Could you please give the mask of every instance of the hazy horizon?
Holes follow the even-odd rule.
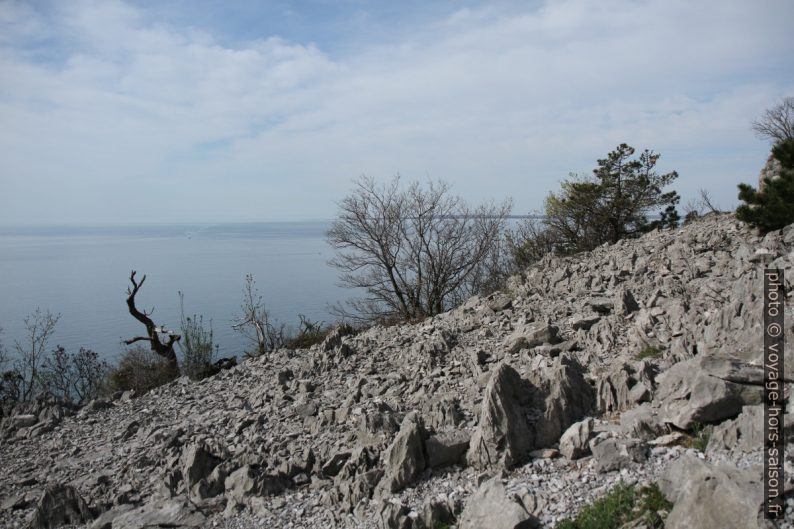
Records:
[[[445,180],[469,203],[514,197],[514,214],[532,213],[570,172],[587,173],[620,142],[660,152],[659,172],[678,170],[682,206],[704,187],[722,208],[735,206],[738,182],[756,182],[770,146],[754,136],[750,123],[782,97],[794,94],[794,34],[790,30],[794,4],[783,0],[708,2],[611,0],[515,1],[370,2],[366,0],[270,2],[80,0],[73,2],[0,0],[0,225],[260,222],[332,219],[353,178],[366,174],[385,181],[397,173],[407,180],[430,178]]]

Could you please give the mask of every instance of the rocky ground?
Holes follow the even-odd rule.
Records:
[[[761,414],[763,393],[762,270],[766,266],[786,269],[788,292],[794,280],[794,225],[760,238],[729,215],[711,215],[677,230],[656,232],[570,258],[546,257],[492,297],[471,299],[456,309],[417,324],[372,328],[358,334],[340,326],[320,345],[252,360],[197,383],[183,378],[140,397],[128,394],[73,410],[48,398],[33,403],[0,422],[0,524],[4,527],[56,527],[62,525],[108,528],[177,527],[433,528],[449,525],[462,529],[552,527],[620,481],[641,484],[656,482],[673,505],[665,527],[794,527],[794,495],[782,520],[771,524],[758,517],[762,494]],[[705,453],[690,446],[704,424],[715,427]],[[786,490],[794,489],[794,446],[788,445]],[[794,344],[790,296],[785,340]],[[793,380],[794,361],[786,354],[786,380]]]

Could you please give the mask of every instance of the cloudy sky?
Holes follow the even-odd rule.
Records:
[[[598,159],[622,142],[662,153],[659,168],[681,173],[676,187],[686,200],[705,187],[723,207],[735,205],[736,183],[755,180],[769,147],[750,130],[751,121],[782,96],[794,95],[794,3],[789,0],[717,1],[569,0],[538,2],[307,0],[299,1],[161,0],[30,1],[0,0],[0,224],[195,222],[331,218],[354,177],[364,174],[386,179],[397,173],[408,179],[432,177],[447,180],[469,201],[514,197],[515,213],[532,212],[569,172],[590,172]]]

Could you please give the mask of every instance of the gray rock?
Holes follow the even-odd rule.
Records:
[[[22,428],[29,427],[35,425],[38,421],[37,415],[27,414],[21,414],[19,415],[13,416],[10,418],[13,428]]]
[[[355,334],[355,330],[348,324],[340,324],[333,328],[325,338],[321,345],[321,349],[324,351],[331,351],[342,344],[342,340],[345,336],[349,336]]]
[[[467,456],[467,461],[476,468],[484,468],[497,465],[507,468],[511,468],[526,458],[533,447],[534,436],[528,425],[522,401],[528,396],[527,384],[511,366],[502,362],[495,369],[486,387],[479,423],[471,439]]]
[[[543,395],[542,417],[537,420],[534,426],[535,431],[534,442],[535,447],[549,447],[557,443],[563,433],[570,425],[586,416],[592,411],[595,401],[593,389],[584,377],[584,370],[577,360],[570,354],[563,354],[553,360],[551,366],[540,373],[531,373],[531,380],[540,390]]]
[[[588,330],[596,323],[601,319],[601,315],[586,315],[578,314],[580,315],[573,316],[570,321],[571,327],[575,330]]]
[[[669,432],[669,427],[660,416],[657,410],[648,403],[643,403],[642,405],[623,412],[620,418],[620,425],[624,433],[630,436],[648,440],[656,438]]]
[[[641,463],[647,460],[647,445],[644,441],[637,439],[606,438],[599,436],[590,441],[590,449],[596,463],[596,470],[599,472],[607,472],[621,469],[631,463]]]
[[[618,292],[615,298],[614,303],[617,315],[625,316],[640,309],[639,305],[630,290],[624,288]]]
[[[578,459],[590,453],[589,442],[593,428],[593,418],[588,418],[572,425],[564,432],[559,441],[559,449],[561,454],[570,460]]]
[[[506,294],[500,293],[492,295],[487,304],[488,308],[495,312],[498,312],[506,310],[512,307],[512,298]]]
[[[763,387],[756,384],[759,369],[736,359],[706,356],[677,363],[661,376],[653,404],[662,409],[665,420],[681,429],[690,429],[694,423],[716,422],[738,416],[743,406],[761,403],[763,396]]]
[[[231,500],[243,505],[250,496],[264,496],[277,494],[281,492],[288,486],[288,482],[284,479],[279,477],[266,474],[260,467],[251,465],[245,465],[230,474],[225,480],[226,497]]]
[[[28,527],[32,529],[48,529],[60,527],[67,524],[79,524],[93,520],[94,516],[84,499],[74,487],[67,485],[58,485],[46,489],[38,503]]]
[[[321,469],[323,476],[332,477],[337,475],[351,456],[350,451],[340,451],[335,453],[326,463],[324,463]]]
[[[758,450],[763,444],[764,436],[763,423],[764,406],[762,405],[745,406],[740,415],[736,419],[725,421],[714,427],[707,450],[715,450],[719,449],[736,450],[747,452]],[[783,419],[784,431],[787,440],[794,436],[794,414],[785,414]]]
[[[191,488],[202,479],[206,478],[221,461],[221,459],[211,454],[203,443],[196,443],[189,446],[182,457],[182,474],[186,482],[187,487]]]
[[[508,496],[504,486],[499,479],[492,479],[482,484],[472,497],[467,500],[458,525],[459,529],[530,529],[538,527],[539,521],[517,500]]]
[[[426,467],[423,445],[423,433],[416,414],[412,413],[406,416],[402,423],[399,431],[394,440],[385,452],[383,458],[385,462],[385,473],[381,486],[388,492],[397,492],[415,480]]]
[[[467,432],[460,430],[452,430],[448,431],[443,431],[429,437],[425,443],[425,450],[427,454],[427,464],[429,467],[436,468],[458,463],[464,459],[471,437]]]
[[[94,520],[90,526],[90,529],[112,529],[112,525],[114,520],[123,514],[132,510],[136,507],[130,504],[122,504],[112,508],[109,510],[103,513]]]
[[[535,323],[519,326],[510,336],[507,341],[507,350],[512,354],[519,352],[522,349],[529,349],[547,343],[556,343],[558,334],[558,328],[549,324],[543,323]]]
[[[674,506],[665,523],[665,529],[687,529],[695,527],[699,529],[722,529],[728,527],[738,527],[750,529],[767,527],[758,517],[763,499],[762,467],[754,467],[741,469],[732,464],[711,465],[693,456],[685,455],[670,465],[659,483],[661,491]]]
[[[196,510],[192,503],[183,496],[170,499],[155,501],[121,514],[112,521],[112,529],[146,529],[154,527],[185,528],[200,527],[205,523],[206,519],[202,513]]]

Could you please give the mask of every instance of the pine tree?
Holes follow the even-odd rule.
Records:
[[[655,167],[660,155],[646,149],[637,158],[633,158],[635,149],[624,143],[608,154],[606,158],[598,160],[598,167],[594,169],[592,178],[575,177],[562,181],[562,191],[558,194],[550,194],[545,205],[546,221],[559,250],[565,253],[590,250],[606,242],[614,243],[623,238],[635,237],[650,230],[662,227],[674,227],[678,225],[679,217],[675,207],[680,198],[675,191],[662,191],[678,177],[677,171],[661,174],[656,172]],[[661,220],[649,222],[647,216],[662,209]]]
[[[746,203],[736,209],[736,218],[758,228],[763,233],[782,228],[794,222],[794,139],[788,139],[778,143],[772,150],[773,157],[781,163],[781,170],[778,178],[766,179],[764,188],[761,193],[749,184],[739,184],[739,199]]]

